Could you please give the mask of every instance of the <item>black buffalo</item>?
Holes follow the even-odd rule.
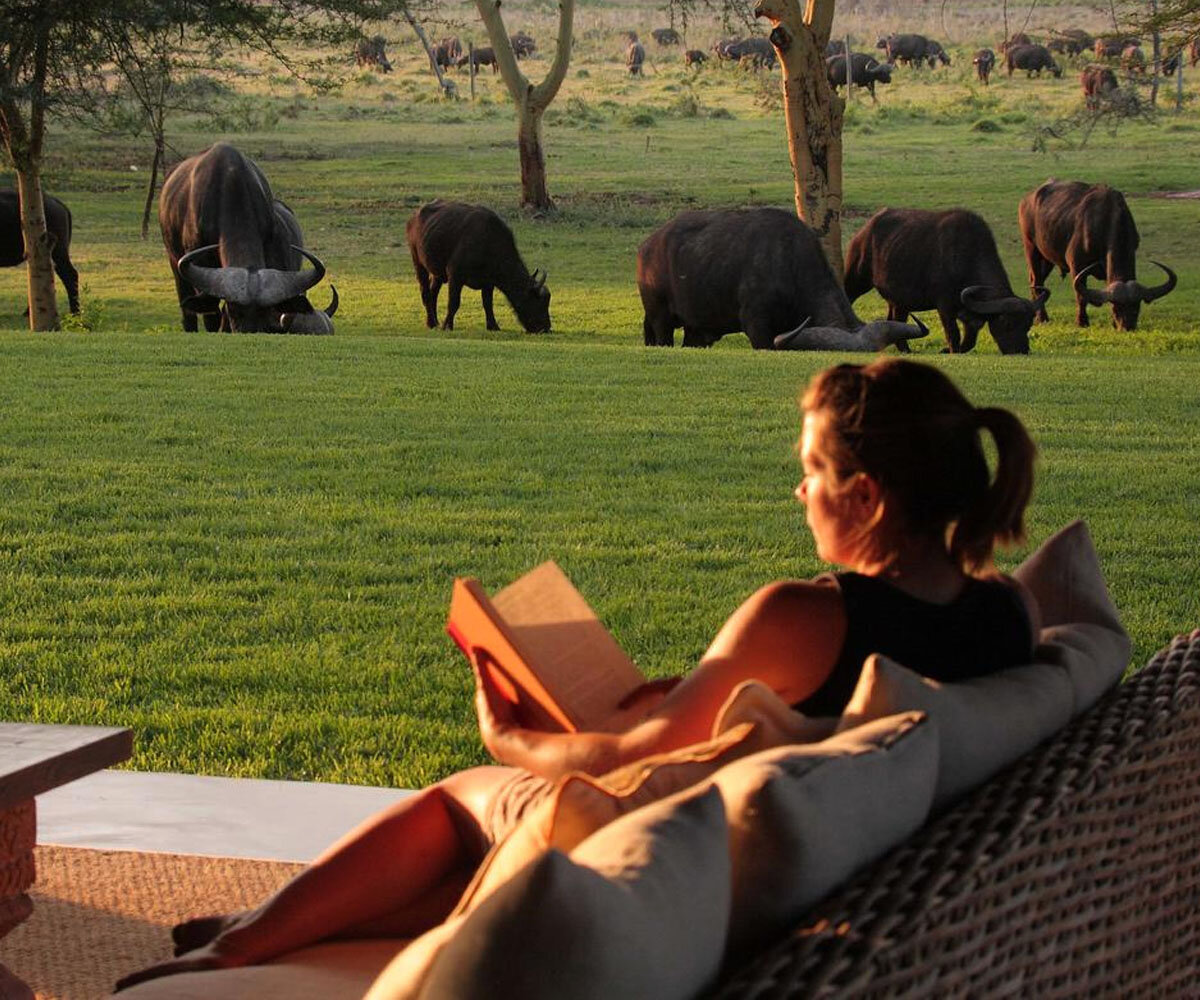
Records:
[[[949,58],[939,44],[920,34],[904,33],[890,35],[878,40],[875,47],[886,51],[888,62],[893,63],[910,64],[919,68],[926,61],[933,67],[939,60],[949,65]]]
[[[1028,333],[1037,309],[1049,294],[1042,288],[1034,302],[1015,296],[999,256],[994,238],[986,222],[976,213],[961,209],[938,211],[884,208],[871,217],[850,242],[846,257],[845,290],[851,302],[874,287],[889,305],[889,319],[902,322],[911,312],[933,308],[937,309],[951,353],[968,352],[975,346],[980,328],[986,323],[1002,354],[1029,353]],[[958,320],[963,322],[963,336],[959,337]]]
[[[626,63],[627,69],[630,75],[641,75],[643,72],[643,67],[645,56],[645,51],[643,45],[639,42],[632,42],[627,46],[626,55]]]
[[[303,248],[299,226],[293,214],[274,198],[266,178],[256,164],[232,146],[221,142],[179,164],[163,183],[158,214],[166,251],[176,283],[185,331],[197,330],[197,315],[204,315],[207,330],[223,327],[235,331],[330,333],[336,301],[324,312],[314,310],[305,295],[326,273],[321,260]],[[314,266],[311,271],[300,271],[305,258]]]
[[[1094,43],[1093,50],[1097,59],[1118,59],[1128,46],[1140,46],[1140,39],[1134,37],[1117,35],[1119,36],[1103,36],[1096,39]]]
[[[1050,51],[1069,56],[1077,56],[1083,52],[1092,50],[1095,43],[1094,37],[1081,29],[1070,28],[1056,33],[1056,37],[1047,42],[1047,47]]]
[[[874,100],[876,98],[875,83],[890,84],[893,67],[889,64],[881,64],[871,55],[864,53],[851,53],[851,81],[854,85],[868,90]],[[844,56],[833,56],[826,59],[828,79],[831,87],[837,88],[846,84],[846,60]]]
[[[1081,70],[1080,81],[1086,106],[1090,108],[1098,108],[1103,98],[1118,89],[1118,82],[1112,69],[1096,64],[1089,64]]]
[[[706,55],[702,50],[690,49],[684,53],[684,61],[686,66],[698,68],[702,66],[707,59]]]
[[[451,331],[464,286],[480,290],[488,330],[500,330],[493,311],[493,291],[497,288],[505,295],[525,330],[530,333],[550,331],[550,292],[545,286],[545,277],[528,271],[518,252],[512,232],[496,213],[483,206],[435,200],[420,207],[407,222],[406,232],[429,328],[437,327],[437,299],[443,283],[448,284],[448,299],[443,328]]]
[[[978,49],[974,55],[972,62],[976,69],[977,76],[980,81],[986,85],[989,83],[990,74],[995,65],[996,58],[994,51],[989,48]]]
[[[73,219],[70,211],[62,201],[52,195],[43,195],[43,210],[48,234],[52,237],[51,257],[54,268],[68,296],[69,308],[72,313],[79,313],[79,281],[78,274],[70,259],[69,251],[73,230]],[[20,215],[18,194],[15,190],[0,191],[0,267],[17,266],[25,260],[25,245]]]
[[[726,334],[744,331],[755,349],[852,349],[875,350],[928,333],[923,327],[885,321],[865,323],[858,318],[834,276],[815,233],[791,212],[770,208],[684,212],[652,233],[638,248],[637,281],[644,309],[643,339],[647,346],[673,346],[675,329],[682,326],[684,347],[707,347]]]
[[[493,47],[476,47],[461,55],[456,62],[456,66],[460,68],[469,65],[478,72],[479,67],[486,65],[491,66],[493,73],[497,73],[497,63]]]
[[[1175,74],[1182,64],[1183,56],[1183,49],[1177,49],[1162,59],[1161,68],[1162,75],[1171,76]]]
[[[714,47],[720,59],[738,62],[744,60],[759,65],[773,68],[776,64],[776,57],[773,45],[767,38],[756,36],[750,38],[730,40],[717,43]]]
[[[1016,69],[1024,70],[1029,78],[1035,75],[1040,76],[1043,70],[1047,70],[1056,78],[1062,77],[1062,69],[1055,61],[1047,48],[1041,45],[1031,44],[1010,48],[1005,55],[1005,63],[1009,77]]]
[[[356,44],[355,53],[356,63],[360,66],[375,66],[383,72],[390,72],[392,68],[385,51],[386,41],[383,36],[377,35],[370,38],[360,38]]]
[[[1089,326],[1086,305],[1112,304],[1114,325],[1121,330],[1136,330],[1140,307],[1167,294],[1176,286],[1176,276],[1170,268],[1153,261],[1168,277],[1162,285],[1149,288],[1136,281],[1136,253],[1139,243],[1139,233],[1122,193],[1108,186],[1050,180],[1021,199],[1018,215],[1031,285],[1041,285],[1054,267],[1071,277],[1077,300],[1077,325]],[[1103,290],[1088,289],[1087,276],[1102,278],[1108,283]],[[1048,320],[1044,307],[1039,310],[1039,322]]]
[[[516,58],[521,59],[529,57],[535,52],[537,48],[535,38],[520,30],[510,37],[510,42]]]
[[[661,46],[677,45],[681,43],[681,38],[676,30],[670,27],[654,29],[651,31],[651,35],[655,42]]]

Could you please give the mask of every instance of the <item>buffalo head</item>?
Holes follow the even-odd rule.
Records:
[[[963,319],[968,325],[973,317],[976,323],[975,330],[985,321],[1002,354],[1028,354],[1030,350],[1029,331],[1038,312],[1049,297],[1049,291],[1044,288],[1038,288],[1036,298],[1028,300],[1010,294],[999,298],[987,298],[988,288],[976,285],[963,289],[959,299],[969,315]]]
[[[190,308],[198,312],[213,312],[215,304],[223,300],[229,327],[233,332],[271,332],[332,333],[332,314],[337,308],[336,291],[330,307],[322,312],[315,311],[304,294],[324,277],[327,269],[314,254],[295,244],[291,247],[312,263],[313,269],[307,272],[271,268],[205,267],[195,263],[198,257],[218,251],[218,246],[213,244],[190,251],[178,260],[179,275],[197,290],[198,294],[189,300]]]
[[[551,293],[545,286],[547,275],[535,268],[524,294],[512,303],[520,321],[527,332],[534,333],[551,331],[551,322],[549,308]]]
[[[1109,282],[1103,290],[1087,288],[1087,276],[1103,262],[1097,261],[1080,271],[1075,278],[1074,287],[1076,294],[1093,307],[1111,303],[1115,328],[1129,332],[1136,329],[1141,304],[1152,302],[1173,290],[1177,282],[1177,276],[1170,268],[1156,261],[1150,261],[1166,273],[1168,279],[1160,285],[1148,288],[1135,279]]]

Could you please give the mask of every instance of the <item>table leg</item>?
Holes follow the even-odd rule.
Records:
[[[34,848],[36,841],[36,812],[34,799],[30,799],[0,811],[0,939],[27,918],[32,912],[32,902],[27,892],[35,880]],[[0,964],[0,1000],[32,1000],[34,995],[31,989]]]

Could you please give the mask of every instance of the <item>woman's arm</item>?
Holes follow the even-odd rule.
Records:
[[[765,683],[791,704],[812,694],[828,676],[843,646],[846,624],[840,593],[835,587],[817,583],[790,581],[767,585],[744,602],[725,623],[695,670],[680,681],[645,720],[623,733],[548,733],[517,726],[511,705],[496,689],[485,671],[476,670],[476,705],[483,741],[495,759],[553,779],[572,770],[598,775],[645,756],[709,739],[715,717],[735,686],[751,678]]]

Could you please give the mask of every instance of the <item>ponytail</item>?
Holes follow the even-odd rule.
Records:
[[[982,494],[958,518],[950,538],[950,555],[963,567],[976,570],[989,565],[995,543],[1010,544],[1022,541],[1025,535],[1024,512],[1032,493],[1035,445],[1019,419],[1008,410],[994,407],[983,407],[973,410],[978,429],[989,431],[995,442],[998,460],[995,477]]]

